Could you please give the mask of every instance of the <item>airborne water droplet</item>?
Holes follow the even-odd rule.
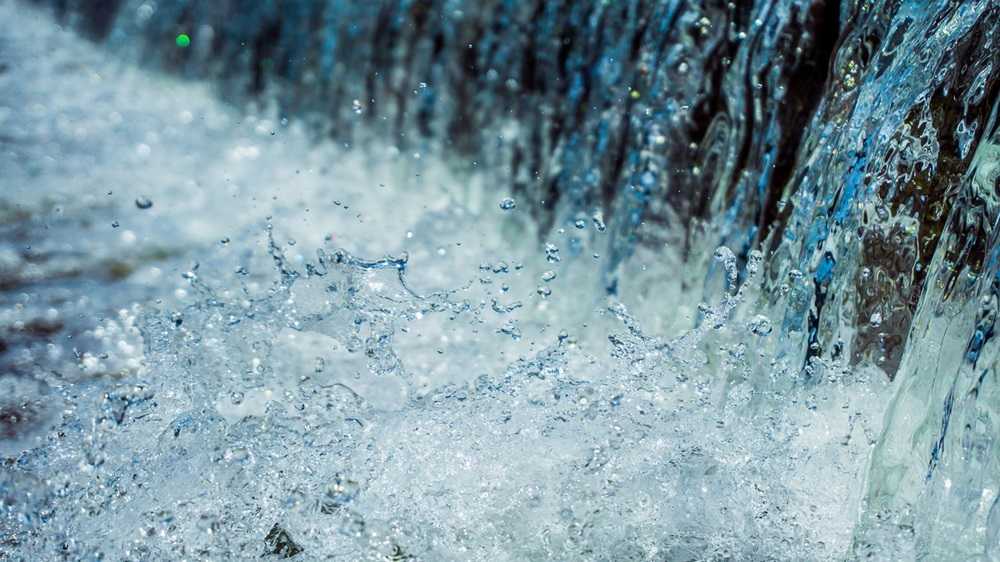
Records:
[[[499,333],[510,336],[514,341],[519,341],[522,336],[522,332],[514,322],[515,321],[509,321],[496,331]]]
[[[602,214],[598,212],[592,216],[592,220],[595,227],[599,232],[604,232],[606,229],[606,225],[603,219]]]
[[[153,205],[153,201],[149,198],[144,196],[140,196],[135,199],[135,203],[136,207],[143,210],[151,208]]]
[[[514,209],[516,207],[516,203],[514,199],[509,197],[507,197],[502,199],[499,203],[500,209],[507,211]]]
[[[550,243],[545,243],[545,249],[546,261],[550,263],[560,262],[561,260],[558,247]]]
[[[749,321],[747,325],[749,331],[755,335],[762,336],[768,336],[773,330],[771,322],[767,316],[761,315],[757,315]]]

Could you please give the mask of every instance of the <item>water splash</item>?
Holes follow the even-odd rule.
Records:
[[[474,360],[449,351],[434,384],[428,384],[418,330],[434,321],[449,324],[471,344],[510,315],[475,305],[477,295],[447,290],[418,296],[405,285],[403,260],[364,260],[340,251],[317,250],[315,259],[292,271],[268,229],[266,249],[256,251],[274,262],[270,286],[252,292],[241,276],[212,280],[192,275],[187,278],[201,298],[179,311],[148,309],[141,314],[144,374],[110,390],[104,383],[77,389],[73,412],[65,414],[59,436],[19,457],[14,474],[51,473],[45,492],[16,507],[23,513],[44,511],[44,505],[74,505],[25,524],[19,547],[31,552],[91,559],[116,552],[157,559],[174,556],[239,557],[252,553],[360,560],[423,559],[686,559],[799,557],[834,559],[847,548],[851,507],[861,502],[856,489],[850,502],[821,502],[813,494],[821,479],[832,493],[846,493],[864,466],[869,441],[855,438],[855,431],[877,432],[878,382],[848,371],[827,374],[824,386],[790,385],[795,372],[778,368],[769,354],[750,351],[764,335],[729,320],[756,281],[753,276],[705,309],[702,327],[672,340],[648,336],[620,302],[597,313],[614,327],[603,346],[585,344],[586,335],[550,334],[543,348],[510,362],[501,356]],[[243,288],[223,298],[219,290],[235,284]],[[732,261],[732,253],[722,248],[719,259]]]
[[[115,50],[191,78],[210,78],[230,100],[259,102],[321,137],[378,151],[387,137],[408,162],[443,161],[487,186],[464,193],[501,207],[508,241],[537,232],[536,267],[520,276],[511,255],[477,255],[490,262],[462,286],[449,268],[413,267],[420,254],[364,260],[355,255],[383,255],[388,243],[350,252],[327,249],[305,268],[287,259],[271,237],[266,256],[278,265],[275,283],[253,286],[244,263],[236,280],[189,271],[196,304],[145,320],[146,360],[169,380],[77,391],[93,409],[65,414],[61,424],[99,427],[66,440],[76,448],[61,462],[108,466],[97,485],[79,483],[84,512],[136,522],[127,484],[127,455],[151,455],[217,494],[183,499],[176,479],[160,471],[134,479],[174,509],[152,523],[150,535],[133,547],[225,555],[257,549],[391,559],[487,559],[994,558],[998,528],[994,323],[997,304],[997,32],[1000,9],[992,0],[948,1],[563,2],[414,2],[156,3],[128,0],[103,4],[44,2]],[[60,447],[36,447],[41,432],[20,432],[12,441],[20,466],[4,472],[10,504],[7,534],[43,553],[59,542],[34,528],[79,529],[82,553],[103,530],[61,512],[58,487],[35,480]],[[422,252],[443,257],[460,252],[449,224],[470,224],[458,209],[438,209],[421,218]],[[0,283],[17,287],[61,273],[25,267],[32,255],[0,253]],[[304,505],[350,480],[360,491],[326,509],[335,522],[318,524]],[[80,355],[95,371],[150,377],[131,357]],[[315,333],[334,356],[295,356],[284,340]],[[360,377],[323,388],[283,376],[314,377],[342,364]],[[44,310],[14,311],[42,332],[64,321]],[[50,419],[59,410],[19,401],[17,419]],[[228,157],[249,164],[262,156],[257,142],[233,145]],[[303,421],[316,405],[308,390],[339,414],[314,414],[321,431]],[[613,304],[592,312],[593,290],[573,291],[569,282],[611,295]],[[267,495],[223,497],[261,481]],[[289,466],[257,453],[289,450]],[[152,434],[181,439],[161,452]],[[213,443],[228,471],[196,442]],[[509,355],[486,354],[484,334]],[[136,158],[149,158],[152,140],[135,146]],[[601,271],[582,265],[581,255],[597,257]],[[817,475],[833,466],[832,484]]]
[[[491,183],[510,190],[546,233],[598,210],[612,219],[608,237],[581,232],[603,256],[607,289],[635,284],[626,260],[639,246],[670,247],[693,269],[688,283],[700,284],[706,272],[704,257],[721,243],[733,248],[742,263],[750,250],[763,245],[772,257],[772,290],[779,292],[791,270],[806,272],[798,281],[801,298],[776,303],[784,335],[805,341],[800,356],[846,354],[853,363],[873,363],[893,377],[898,368],[921,296],[932,296],[927,283],[939,249],[976,264],[986,255],[974,242],[989,236],[944,231],[952,213],[964,221],[977,197],[963,179],[974,176],[974,153],[991,135],[999,64],[993,47],[998,15],[995,2],[869,0],[845,3],[804,0],[731,3],[629,0],[612,2],[382,2],[375,6],[339,1],[239,5],[239,19],[218,3],[155,4],[137,0],[116,3],[100,14],[81,9],[87,30],[123,52],[139,52],[184,75],[216,79],[230,98],[273,100],[279,113],[307,119],[320,132],[350,143],[391,135],[401,152],[445,154],[448,161],[491,173]],[[194,47],[180,52],[170,43],[178,28],[191,31]],[[863,321],[877,311],[884,320],[876,327]],[[350,100],[367,107],[360,119]]]

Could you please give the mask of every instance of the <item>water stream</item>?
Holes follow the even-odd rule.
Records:
[[[998,250],[1000,6],[995,0],[745,0],[486,0],[274,1],[0,0],[0,285],[0,560],[452,560],[1000,560],[1000,409],[993,330],[1000,302]]]

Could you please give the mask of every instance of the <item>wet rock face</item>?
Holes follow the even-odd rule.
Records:
[[[275,99],[282,112],[312,121],[320,132],[344,141],[359,140],[371,132],[393,138],[402,150],[435,150],[494,175],[547,232],[601,212],[610,225],[606,254],[608,291],[617,291],[616,270],[638,244],[657,248],[665,243],[703,269],[697,258],[721,243],[736,249],[741,261],[755,245],[770,250],[772,304],[783,317],[782,334],[806,350],[803,357],[843,357],[853,363],[875,364],[892,377],[901,362],[913,316],[928,296],[928,279],[943,270],[946,296],[964,298],[979,290],[961,280],[981,274],[992,246],[989,221],[997,186],[977,184],[976,156],[990,141],[1000,68],[995,42],[1000,8],[990,1],[948,2],[782,0],[778,2],[537,0],[528,2],[318,2],[303,0],[278,3],[235,1],[149,4],[138,0],[81,3],[48,1],[110,44],[142,45],[131,51],[184,75],[218,80],[229,97]],[[803,294],[794,306],[780,302],[789,289]],[[191,46],[179,49],[175,36],[190,33]]]

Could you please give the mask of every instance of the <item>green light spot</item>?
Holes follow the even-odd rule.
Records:
[[[186,34],[182,33],[176,36],[175,42],[178,47],[185,48],[189,46],[191,42],[190,37]]]

